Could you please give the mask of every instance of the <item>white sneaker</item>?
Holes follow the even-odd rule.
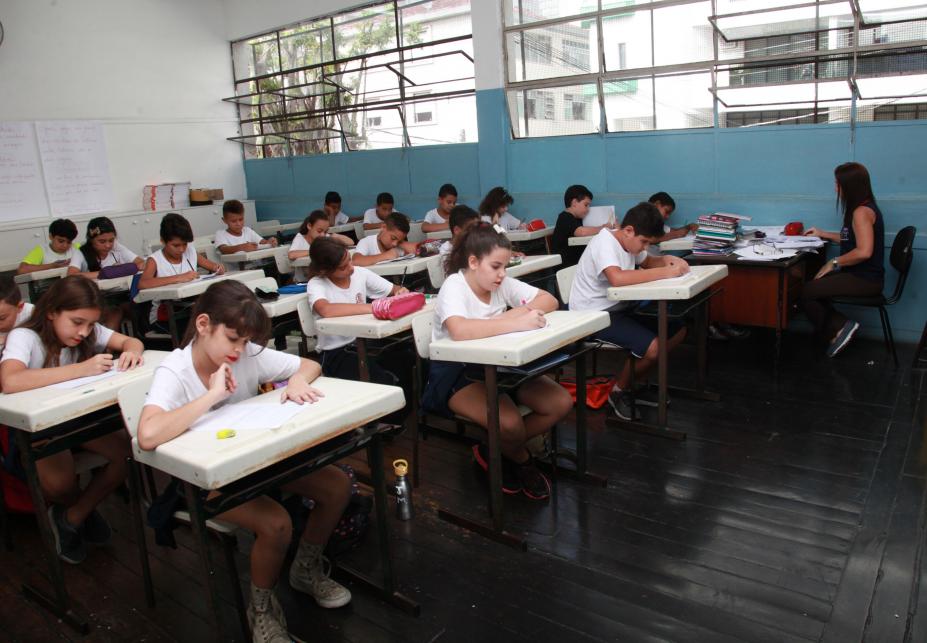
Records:
[[[251,599],[246,614],[251,631],[252,643],[292,643],[293,639],[287,631],[285,618],[282,610],[272,590],[261,589],[252,584],[251,591]]]
[[[301,557],[299,552],[290,568],[289,581],[292,589],[311,595],[321,607],[330,609],[341,607],[348,604],[351,600],[351,594],[349,590],[330,578],[331,565],[327,558],[321,555],[321,547],[318,547],[317,555]]]
[[[859,323],[854,321],[847,321],[832,341],[827,350],[828,357],[834,357],[842,351],[848,344],[859,328]]]

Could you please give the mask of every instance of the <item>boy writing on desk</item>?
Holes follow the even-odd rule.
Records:
[[[656,406],[656,402],[644,390],[630,391],[632,362],[635,368],[634,376],[639,380],[649,372],[658,357],[657,321],[655,317],[638,315],[633,312],[633,302],[614,302],[607,298],[607,288],[637,284],[684,275],[690,269],[685,260],[671,256],[649,256],[646,249],[661,237],[663,221],[660,211],[652,203],[640,203],[627,211],[617,230],[602,229],[588,244],[578,264],[569,299],[569,310],[602,310],[610,312],[610,326],[596,334],[595,338],[630,350],[636,360],[628,360],[609,396],[609,403],[619,418],[629,421],[637,418],[632,412],[632,400],[644,406]],[[685,326],[670,322],[668,346],[670,350],[680,343],[685,336]]]
[[[222,219],[227,228],[216,232],[214,242],[217,249],[222,255],[231,254],[242,251],[251,251],[258,250],[260,246],[277,247],[277,241],[275,237],[264,239],[259,234],[249,227],[244,225],[244,206],[239,200],[229,200],[224,203]]]
[[[659,243],[663,241],[684,237],[690,232],[695,232],[698,228],[698,224],[694,223],[690,223],[678,228],[672,229],[668,224],[669,217],[675,212],[676,204],[673,198],[668,193],[660,191],[649,198],[648,202],[656,206],[660,213],[663,221],[663,233],[655,243]]]
[[[24,274],[43,270],[68,266],[76,249],[72,244],[78,233],[76,225],[68,219],[57,219],[50,224],[48,232],[49,240],[47,244],[38,244],[25,256],[17,269],[16,274]]]
[[[376,207],[366,210],[363,217],[363,226],[364,230],[369,230],[378,229],[382,227],[386,219],[394,210],[394,199],[391,193],[384,192],[377,195],[376,202]]]
[[[380,262],[402,257],[408,254],[414,254],[416,250],[416,244],[405,241],[410,229],[409,220],[405,215],[398,212],[392,212],[385,218],[383,226],[376,235],[367,236],[358,242],[356,252],[351,262],[357,266],[369,266]]]
[[[558,216],[551,239],[551,251],[556,254],[560,254],[564,266],[577,265],[584,249],[582,246],[569,246],[569,238],[576,236],[592,236],[598,233],[604,226],[583,226],[583,220],[588,214],[593,195],[589,189],[582,185],[572,185],[565,190],[564,199],[565,209]]]
[[[442,185],[439,190],[437,202],[437,207],[426,213],[422,227],[424,233],[434,232],[449,229],[451,212],[457,204],[458,194],[456,187],[448,183]]]

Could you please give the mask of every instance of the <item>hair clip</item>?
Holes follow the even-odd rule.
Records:
[[[493,228],[495,232],[501,235],[504,235],[506,231],[505,230],[502,226],[497,223],[498,224],[493,224]]]
[[[97,236],[101,234],[101,230],[99,227],[95,227],[88,230],[89,236],[93,237]]]

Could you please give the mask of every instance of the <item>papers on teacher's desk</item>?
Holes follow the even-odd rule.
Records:
[[[188,429],[192,431],[216,432],[225,429],[239,431],[277,429],[285,424],[296,415],[310,407],[308,403],[302,405],[289,401],[281,405],[276,397],[272,402],[262,403],[240,403],[227,405],[208,413],[203,416]]]

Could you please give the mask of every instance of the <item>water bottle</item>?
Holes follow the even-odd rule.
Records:
[[[413,510],[411,488],[406,476],[408,471],[408,462],[404,459],[398,459],[393,462],[394,472],[396,479],[394,484],[394,488],[396,500],[397,518],[404,521],[409,520],[413,517]]]

